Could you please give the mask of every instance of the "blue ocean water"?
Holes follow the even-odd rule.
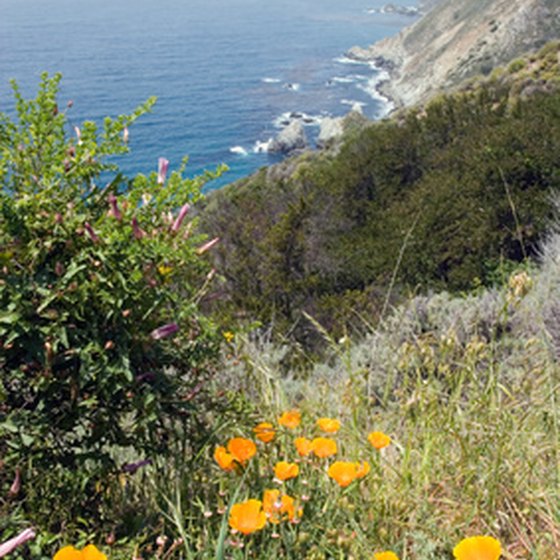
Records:
[[[257,150],[291,118],[304,118],[311,138],[316,135],[321,117],[344,115],[355,102],[360,104],[366,117],[377,118],[387,110],[383,100],[378,98],[373,89],[379,73],[368,65],[353,64],[342,55],[353,45],[365,46],[395,33],[413,21],[410,16],[377,13],[385,0],[177,0],[0,0],[0,112],[13,106],[9,79],[16,78],[26,96],[33,97],[42,71],[63,73],[61,101],[73,100],[69,115],[74,124],[130,112],[152,94],[159,98],[153,112],[136,123],[130,130],[131,153],[119,163],[127,174],[147,173],[155,169],[160,155],[169,159],[171,168],[178,167],[184,155],[188,155],[191,175],[225,162],[231,170],[211,185],[211,189],[235,180],[279,158]],[[393,0],[393,4],[410,5],[410,0]]]

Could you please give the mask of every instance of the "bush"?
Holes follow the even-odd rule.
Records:
[[[70,133],[66,111],[59,110],[57,97],[60,75],[50,78],[44,74],[36,100],[26,101],[14,83],[17,121],[0,113],[0,370],[0,455],[4,463],[0,481],[8,484],[20,469],[25,488],[25,507],[35,515],[48,514],[51,525],[71,518],[73,507],[84,517],[95,514],[104,489],[120,470],[125,457],[133,461],[171,452],[172,434],[180,428],[184,450],[196,448],[205,435],[204,414],[215,405],[205,390],[217,353],[217,338],[214,327],[199,313],[198,305],[213,274],[203,257],[203,236],[189,234],[192,225],[186,217],[188,206],[201,198],[200,188],[208,177],[184,179],[184,165],[166,178],[167,161],[160,160],[160,172],[127,180],[108,157],[127,153],[128,127],[156,102],[151,98],[130,115],[106,119],[101,130],[91,121]]]

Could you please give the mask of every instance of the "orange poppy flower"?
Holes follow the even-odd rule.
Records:
[[[238,437],[230,440],[227,447],[229,452],[234,458],[237,461],[241,464],[243,464],[253,457],[256,453],[257,449],[255,444],[253,441],[243,438]]]
[[[287,495],[280,496],[280,490],[265,490],[263,497],[263,509],[268,519],[272,523],[277,524],[283,519],[293,521],[302,515],[302,509],[295,506],[295,500],[291,497]],[[283,514],[285,518],[281,518]]]
[[[256,438],[265,443],[268,443],[274,440],[275,436],[275,431],[272,424],[268,422],[262,422],[257,425],[253,430]]]
[[[500,543],[498,540],[490,536],[476,536],[464,539],[454,548],[453,553],[456,560],[498,560],[501,555],[502,551]]]
[[[375,553],[373,559],[374,560],[399,560],[398,556],[393,552],[391,551],[383,551],[385,552]]]
[[[311,444],[313,453],[320,458],[325,458],[337,454],[337,445],[335,441],[328,438],[320,437],[312,440]]]
[[[336,481],[340,486],[344,488],[350,485],[356,478],[356,474],[357,470],[356,463],[340,461],[336,461],[328,468],[328,476]]]
[[[263,529],[266,523],[266,515],[262,508],[262,502],[259,500],[251,499],[244,502],[238,503],[233,505],[230,511],[229,520],[230,527],[244,534],[249,534],[259,530]]]
[[[282,462],[278,462],[274,468],[275,477],[280,480],[283,481],[296,477],[299,473],[299,466],[295,463],[289,463],[285,461],[280,461]]]
[[[62,548],[54,555],[53,560],[107,560],[107,556],[99,551],[94,545],[90,544],[80,551],[72,546],[67,546]]]
[[[382,432],[378,431],[374,431],[369,434],[367,439],[371,445],[375,448],[379,450],[388,446],[391,442],[391,438],[387,435]]]
[[[297,410],[291,410],[283,413],[278,419],[279,424],[285,427],[290,429],[294,429],[300,425],[301,421],[301,413]]]
[[[312,442],[304,437],[297,437],[294,441],[298,454],[303,457],[308,456],[312,451]]]
[[[214,458],[220,467],[222,469],[226,471],[230,471],[234,469],[234,463],[235,459],[233,455],[232,455],[226,451],[225,447],[220,446],[215,449]]]
[[[368,462],[364,460],[361,464],[358,462],[355,463],[356,467],[356,478],[362,478],[364,477],[370,472],[371,468]]]
[[[320,418],[315,422],[320,430],[326,433],[336,433],[340,428],[341,424],[339,420],[330,418]]]

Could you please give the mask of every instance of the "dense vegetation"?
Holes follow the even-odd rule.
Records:
[[[210,196],[202,214],[205,229],[222,238],[218,263],[226,279],[225,290],[232,308],[278,323],[285,332],[300,320],[302,310],[314,316],[330,330],[355,321],[352,308],[368,309],[370,319],[380,312],[388,295],[388,287],[408,291],[447,288],[455,292],[493,283],[500,268],[534,255],[550,220],[550,197],[560,186],[560,93],[558,89],[558,47],[554,43],[532,58],[512,64],[509,71],[497,71],[491,79],[471,86],[459,93],[434,99],[427,107],[405,111],[396,118],[377,123],[347,137],[337,153],[308,154],[259,173]]]
[[[193,224],[185,212],[200,196],[200,181],[184,179],[181,170],[166,176],[164,160],[160,162],[160,172],[126,181],[107,160],[108,156],[127,152],[128,127],[154,104],[152,99],[130,116],[106,120],[101,131],[90,121],[70,133],[67,112],[58,107],[57,93],[60,77],[44,77],[36,100],[25,101],[16,86],[17,121],[0,114],[0,367],[2,374],[0,381],[0,481],[4,487],[16,479],[27,481],[21,513],[55,530],[76,516],[111,518],[114,512],[104,510],[105,492],[109,491],[126,464],[182,453],[193,453],[207,435],[206,412],[218,404],[210,398],[206,387],[216,367],[218,345],[216,330],[197,309],[208,283],[210,268],[199,250],[204,238],[184,235]]]

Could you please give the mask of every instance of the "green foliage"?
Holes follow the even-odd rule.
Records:
[[[373,319],[403,292],[443,288],[464,292],[478,282],[488,285],[496,278],[492,268],[505,261],[519,262],[537,253],[551,215],[550,197],[560,186],[558,158],[560,151],[560,94],[552,82],[544,80],[544,70],[559,75],[558,63],[551,71],[548,59],[557,47],[532,63],[539,80],[505,74],[482,82],[456,94],[437,97],[426,108],[402,112],[393,119],[374,124],[347,138],[337,155],[325,151],[312,159],[290,161],[277,171],[273,169],[212,194],[205,203],[201,216],[206,230],[221,237],[220,261],[226,271],[228,300],[219,312],[241,309],[275,325],[281,332],[292,331],[301,342],[309,340],[312,327],[301,315],[304,310],[339,336],[352,320],[355,298],[344,295],[366,290],[376,295],[366,314]],[[333,297],[340,301],[340,313],[332,314]]]
[[[180,223],[176,211],[198,201],[205,178],[183,178],[185,164],[165,181],[162,174],[140,175],[129,182],[107,158],[127,152],[128,127],[154,104],[155,99],[148,100],[131,115],[105,119],[102,129],[88,121],[69,135],[67,114],[57,106],[58,77],[43,76],[36,100],[26,101],[14,83],[17,121],[0,114],[0,370],[0,456],[4,462],[0,480],[8,486],[18,468],[25,483],[24,505],[29,514],[54,526],[69,519],[97,515],[125,457],[130,461],[168,454],[182,442],[184,452],[197,447],[205,437],[204,416],[215,406],[206,390],[216,357],[217,337],[211,324],[198,312],[199,303],[212,276],[208,263],[198,254],[203,237],[189,234],[192,223]],[[172,435],[182,433],[179,443]],[[168,324],[168,331],[157,330]]]

